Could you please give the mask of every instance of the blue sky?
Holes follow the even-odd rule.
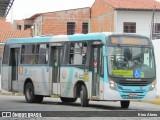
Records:
[[[37,13],[48,12],[56,11],[61,10],[72,9],[76,8],[87,7],[91,6],[94,2],[96,0],[15,0],[13,5],[7,17],[7,21],[11,21],[15,19],[18,20],[24,19],[29,17]]]

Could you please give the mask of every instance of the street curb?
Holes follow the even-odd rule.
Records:
[[[152,101],[149,101],[149,103],[158,104],[160,105],[160,98],[157,98]]]
[[[0,91],[0,95],[4,95],[15,96],[23,96],[23,94],[22,93],[10,92],[6,91],[1,89]]]

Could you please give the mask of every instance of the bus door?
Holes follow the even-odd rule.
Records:
[[[92,63],[92,97],[94,97],[99,98],[100,86],[100,79],[101,73],[102,59],[102,46],[92,46],[92,56],[91,54],[92,60],[91,59]]]
[[[52,71],[52,93],[55,94],[60,94],[60,60],[61,62],[60,58],[62,51],[62,47],[60,46],[52,46],[51,49],[51,57]]]
[[[11,91],[17,91],[18,89],[18,64],[20,52],[19,54],[20,51],[20,48],[10,48],[10,59],[11,73]]]

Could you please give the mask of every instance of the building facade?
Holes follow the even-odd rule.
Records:
[[[33,33],[32,31],[33,36],[47,35],[70,34],[84,33],[93,32],[107,32],[130,33],[135,33],[147,36],[148,37],[154,38],[159,37],[160,33],[160,3],[155,0],[101,0],[95,0],[95,1],[91,7],[80,8],[60,11],[51,12],[47,13],[40,13],[36,14],[29,18],[24,20],[25,21],[20,28],[17,23],[18,28],[25,29],[25,26],[32,27]]]
[[[14,30],[21,30],[21,31],[32,28],[33,24],[33,21],[31,20],[14,20],[12,25]]]
[[[74,9],[69,10],[57,11],[56,12],[42,13],[36,14],[29,18],[24,21],[32,21],[33,29],[33,36],[48,35],[69,34],[67,35],[78,33],[87,33],[91,31],[89,31],[90,21],[90,8],[88,7],[84,8]]]
[[[91,32],[102,32],[107,31],[111,32],[124,33],[135,33],[147,36],[148,37],[155,38],[153,37],[159,36],[160,32],[160,2],[153,0],[108,0],[95,0],[95,1],[91,8]]]

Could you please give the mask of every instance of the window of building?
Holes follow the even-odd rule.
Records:
[[[70,35],[75,34],[75,22],[67,22],[67,35]]]
[[[160,23],[155,23],[155,33],[160,33]]]
[[[134,22],[124,22],[123,27],[123,32],[126,33],[136,33],[136,23]]]
[[[74,65],[82,65],[86,63],[86,57],[87,47],[87,43],[71,43],[70,46],[69,60],[69,64]]]
[[[82,32],[83,34],[87,34],[88,32],[88,23],[83,23],[82,26]]]
[[[17,28],[19,30],[21,30],[21,25],[18,25]]]
[[[9,56],[9,45],[6,45],[4,49],[3,64],[8,64]]]
[[[24,28],[24,30],[32,27],[30,26],[32,25],[25,25]]]

